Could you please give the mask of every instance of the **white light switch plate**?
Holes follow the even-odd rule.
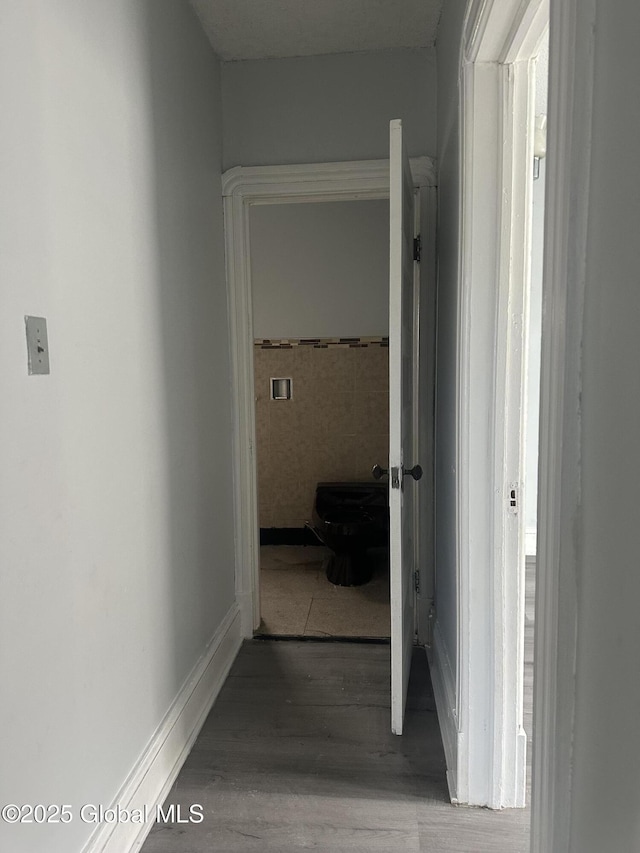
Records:
[[[30,375],[50,373],[49,360],[49,352],[46,319],[41,317],[25,316],[26,331],[28,355],[28,372]]]

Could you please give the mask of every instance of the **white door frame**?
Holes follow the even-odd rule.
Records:
[[[260,623],[259,580],[259,544],[255,446],[255,414],[253,364],[254,335],[253,330],[250,255],[250,227],[249,212],[252,205],[373,199],[389,198],[389,160],[277,166],[234,167],[221,176],[224,205],[226,265],[232,374],[234,503],[236,596],[241,614],[243,636],[250,639]],[[434,188],[436,184],[436,164],[431,157],[419,157],[410,159],[415,187]],[[432,245],[433,238],[425,235]]]
[[[461,53],[460,127],[461,212],[457,387],[457,474],[458,632],[455,709],[442,709],[451,795],[456,802],[499,808],[525,806],[526,738],[523,727],[524,615],[524,519],[518,509],[523,497],[525,407],[523,393],[526,364],[527,287],[530,255],[534,93],[533,60],[548,24],[548,1],[536,0],[470,0],[465,20]],[[445,682],[439,704],[449,701],[453,690]],[[434,660],[447,659],[436,647]],[[511,506],[511,489],[515,493],[516,507]]]

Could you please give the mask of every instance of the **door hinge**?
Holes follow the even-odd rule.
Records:
[[[414,573],[414,585],[416,593],[420,594],[420,574],[419,570],[415,570]]]
[[[421,258],[421,236],[419,235],[414,238],[413,243],[413,260],[419,262],[420,262]]]

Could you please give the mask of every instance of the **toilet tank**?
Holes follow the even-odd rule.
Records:
[[[388,529],[388,484],[375,481],[376,482],[352,482],[340,483],[326,482],[317,484],[315,500],[315,508],[320,516],[324,516],[328,511],[342,509],[365,509],[383,528]]]

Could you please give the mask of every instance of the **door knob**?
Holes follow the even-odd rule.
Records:
[[[423,474],[423,468],[418,464],[411,468],[406,470],[403,466],[403,475],[405,476],[409,475],[416,481],[420,480]]]
[[[381,479],[381,477],[388,474],[388,469],[383,468],[376,463],[373,467],[371,472],[373,477],[377,480]]]

